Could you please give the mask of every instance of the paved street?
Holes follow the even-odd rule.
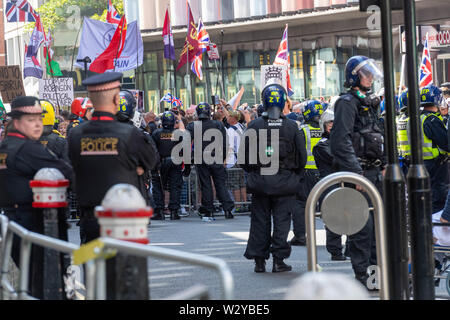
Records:
[[[235,288],[234,295],[235,299],[263,300],[282,299],[292,281],[307,271],[307,256],[306,247],[292,247],[291,257],[285,261],[293,266],[293,271],[285,273],[275,274],[271,272],[272,260],[267,260],[267,273],[259,274],[253,272],[254,262],[243,257],[247,241],[250,222],[250,216],[241,214],[236,216],[234,220],[225,220],[223,216],[218,216],[214,222],[203,222],[195,213],[178,221],[152,221],[149,229],[150,245],[156,245],[162,247],[211,256],[224,259],[229,266],[233,275]],[[205,268],[165,260],[149,259],[149,274],[151,299],[162,299],[198,284],[202,284],[209,288],[211,299],[221,299],[221,286],[219,277],[215,272]],[[325,231],[320,219],[317,219],[317,235],[318,245],[317,249],[318,261],[324,271],[342,272],[353,276],[350,261],[342,262],[331,261],[330,256],[325,248]],[[443,280],[436,292],[437,298],[449,298]],[[70,231],[71,242],[79,243],[78,228],[73,225]],[[372,294],[372,298],[377,299],[379,294]],[[291,231],[289,238],[293,236]]]

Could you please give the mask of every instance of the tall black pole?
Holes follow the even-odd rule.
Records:
[[[431,192],[429,175],[423,163],[421,128],[421,124],[419,120],[419,91],[418,84],[416,36],[415,2],[410,0],[404,0],[404,12],[406,43],[407,76],[408,82],[408,110],[410,121],[411,164],[407,176],[409,199],[409,203],[408,207],[409,211],[411,234],[411,245],[412,267],[413,288],[415,300],[434,300],[435,296],[434,277],[434,264],[432,244],[431,201]]]
[[[381,1],[381,19],[383,58],[386,112],[385,124],[385,138],[388,163],[386,167],[383,185],[384,200],[385,204],[388,258],[388,264],[389,298],[396,300],[409,300],[408,272],[408,246],[406,218],[405,181],[399,163],[397,151],[394,92],[395,92],[393,57],[391,5],[390,1]]]

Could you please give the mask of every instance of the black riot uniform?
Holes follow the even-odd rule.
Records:
[[[321,179],[335,172],[334,165],[334,159],[331,153],[330,143],[329,138],[329,133],[325,130],[322,135],[322,138],[313,149],[313,155],[318,169],[320,174]],[[342,236],[334,233],[325,226],[326,232],[326,247],[327,251],[331,254],[331,259],[334,260],[341,261],[346,260],[345,256],[342,253],[343,248],[342,243]],[[326,194],[331,190],[323,192]]]
[[[72,129],[68,137],[69,155],[74,167],[76,182],[76,191],[81,212],[80,223],[80,231],[81,243],[89,242],[99,237],[99,226],[94,214],[94,208],[101,203],[107,191],[113,186],[120,183],[131,184],[140,190],[140,180],[136,169],[141,166],[145,171],[150,170],[157,164],[157,152],[150,141],[134,126],[116,121],[115,114],[95,110],[91,121],[83,123]],[[119,87],[122,74],[113,72],[94,76],[85,80],[83,84],[88,86],[88,91],[94,91],[108,83],[107,90],[113,90]],[[117,83],[117,87],[113,88],[111,84]]]
[[[248,259],[255,259],[255,272],[265,272],[265,262],[272,252],[273,260],[273,272],[291,271],[292,267],[284,264],[283,259],[290,257],[291,248],[287,240],[291,222],[291,216],[294,209],[296,194],[300,186],[300,176],[306,163],[306,152],[305,141],[301,136],[297,124],[280,113],[284,107],[286,92],[283,87],[277,84],[273,84],[265,87],[262,94],[263,102],[267,108],[267,113],[251,122],[240,145],[239,158],[245,153],[245,162],[241,165],[248,174],[247,179],[247,191],[252,194],[251,222],[249,238],[244,256]],[[275,159],[274,152],[278,152],[279,164],[268,162],[260,157],[266,157],[270,159]],[[264,150],[260,150],[260,141],[266,134],[267,144]],[[278,141],[272,141],[273,130],[278,130]],[[255,132],[257,141],[250,141],[250,136]],[[272,236],[272,216],[274,225]],[[255,154],[257,159],[251,159]]]
[[[226,158],[227,143],[226,139],[227,135],[224,125],[218,121],[210,119],[211,111],[211,107],[206,103],[200,103],[196,109],[197,114],[200,121],[191,122],[188,126],[187,129],[190,134],[193,141],[194,149],[193,155],[197,154],[195,148],[198,144],[202,151],[202,161],[200,164],[196,163],[196,171],[200,182],[202,205],[199,211],[203,216],[205,221],[212,220],[214,208],[213,206],[214,198],[211,182],[211,176],[213,178],[216,193],[225,213],[225,218],[229,219],[233,218],[232,211],[234,207],[234,203],[229,192],[226,187],[226,183],[227,175],[226,170],[223,164]],[[205,155],[205,149],[213,142],[203,139],[204,133],[210,129],[215,129],[220,131],[222,139],[222,150],[223,156],[220,163],[206,164],[204,159]],[[195,141],[195,137],[194,133],[196,127],[201,127],[201,141]],[[213,158],[215,155],[214,150],[210,154]]]
[[[165,203],[164,198],[164,186],[168,185],[170,194],[169,207],[171,220],[176,220],[180,219],[178,212],[180,208],[181,192],[183,183],[182,172],[182,164],[175,164],[172,158],[172,150],[180,141],[172,141],[175,123],[175,116],[173,112],[167,111],[162,116],[162,127],[153,132],[152,136],[161,159],[161,169],[152,172],[152,187],[155,204],[153,220],[164,220],[164,207]]]
[[[16,222],[28,230],[39,233],[44,233],[43,216],[41,212],[32,208],[33,194],[29,184],[39,170],[43,168],[56,168],[68,179],[72,179],[72,168],[69,163],[57,158],[53,153],[44,147],[39,141],[31,140],[15,129],[11,129],[5,138],[0,144],[0,207],[11,221]],[[43,268],[43,248],[32,246],[32,255],[30,267],[31,273],[30,281],[31,295],[38,298],[43,298],[43,280],[42,276]],[[17,108],[25,107],[30,108],[36,103],[38,105],[26,111],[27,114],[41,114],[42,110],[37,99],[33,97],[19,97],[12,102],[10,114],[12,118],[19,118],[23,114]],[[16,265],[20,266],[20,240],[15,235],[13,242],[12,257]],[[60,238],[67,241],[67,234],[62,231],[67,230],[65,215],[59,215]]]
[[[385,162],[385,158],[383,146],[383,132],[379,127],[377,112],[379,101],[364,94],[358,87],[363,88],[359,77],[365,76],[360,73],[364,71],[373,75],[378,71],[369,58],[357,56],[352,58],[347,62],[346,71],[346,84],[350,89],[347,93],[340,96],[335,105],[335,120],[330,136],[331,152],[334,158],[338,171],[348,171],[363,175],[375,185],[380,193],[382,193],[382,176],[381,171]],[[348,249],[356,279],[360,281],[363,285],[367,285],[367,268],[371,265],[376,265],[376,246],[373,213],[370,213],[368,222],[362,230],[355,234],[348,237]],[[364,87],[364,93],[371,89]]]
[[[48,148],[50,150],[60,159],[62,159],[69,163],[67,144],[66,140],[51,127],[49,126],[44,126],[44,131],[40,139],[41,144]]]

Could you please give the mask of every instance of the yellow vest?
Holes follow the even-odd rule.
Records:
[[[424,132],[424,127],[423,127],[425,120],[429,117],[433,115],[436,116],[436,114],[430,113],[431,114],[423,115],[425,114],[420,115],[422,134],[422,141],[423,159],[426,160],[431,160],[436,158],[441,154],[446,154],[448,153],[442,150],[441,150],[437,147],[433,147],[433,141],[426,136]],[[438,118],[442,121],[442,118],[439,114]]]
[[[312,127],[312,126],[308,124],[301,127],[304,133],[305,137],[306,148],[307,154],[307,162],[305,168],[306,169],[313,169],[317,170],[317,168],[314,157],[312,152],[314,148],[321,139],[322,137],[322,130],[319,128]]]
[[[404,157],[412,155],[411,154],[411,146],[409,140],[409,117],[405,115],[403,115],[397,119],[397,132],[398,138],[399,154]]]

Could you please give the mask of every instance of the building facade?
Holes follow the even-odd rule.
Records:
[[[260,103],[260,66],[273,63],[285,26],[289,26],[290,77],[294,92],[293,99],[297,101],[310,98],[328,97],[340,94],[343,90],[345,63],[352,55],[366,55],[381,63],[382,57],[380,19],[376,12],[359,12],[359,1],[303,0],[230,0],[211,1],[189,0],[195,23],[201,17],[213,43],[217,44],[222,58],[221,62],[209,61],[207,55],[203,54],[203,70],[204,78],[201,82],[190,70],[190,66],[185,66],[175,73],[176,63],[164,59],[161,34],[165,11],[169,6],[177,57],[179,59],[186,35],[186,0],[158,0],[144,2],[139,19],[145,45],[145,63],[136,72],[137,85],[145,91],[148,109],[161,112],[165,106],[158,101],[167,91],[174,92],[187,105],[211,100],[211,94],[231,99],[243,86],[245,91],[241,101],[250,104]],[[433,26],[435,35],[450,29],[450,14],[448,2],[444,0],[417,1],[417,23],[424,26]],[[450,79],[448,55],[450,51],[447,44],[441,44],[432,49],[433,68],[437,84]],[[396,80],[399,84],[402,68],[400,26],[403,22],[403,11],[393,12],[393,31]],[[325,61],[325,72],[316,65]]]

